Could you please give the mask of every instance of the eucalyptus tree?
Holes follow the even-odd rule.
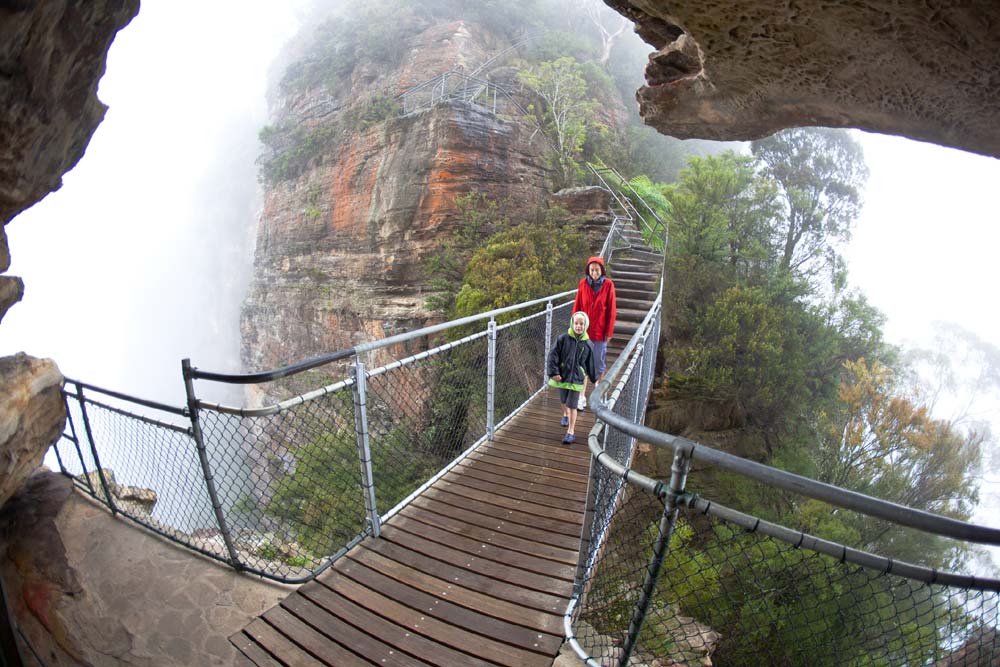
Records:
[[[862,191],[869,175],[861,146],[846,130],[825,128],[794,128],[751,143],[751,150],[763,174],[777,184],[784,213],[775,228],[776,240],[781,250],[779,266],[785,271],[811,276],[824,265],[835,265],[838,260],[837,243],[849,240],[853,225],[862,207]]]
[[[597,118],[597,104],[588,98],[588,86],[581,63],[571,57],[561,57],[554,60],[540,62],[518,73],[518,80],[537,94],[544,103],[539,115],[543,126],[555,144],[555,155],[559,181],[558,185],[563,186],[571,182],[577,165],[576,160],[582,150],[588,131],[599,130],[602,125]]]

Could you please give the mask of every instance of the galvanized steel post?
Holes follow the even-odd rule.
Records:
[[[110,488],[100,461],[86,409],[81,383],[76,383],[76,396],[80,406],[83,424],[90,447],[97,473],[108,505],[114,515],[118,513]],[[84,466],[84,473],[85,477],[89,477]]]
[[[640,631],[649,609],[660,575],[664,559],[668,550],[678,511],[678,497],[683,493],[690,464],[689,452],[683,448],[676,448],[671,471],[671,479],[665,500],[657,537],[653,547],[653,553],[647,568],[639,599],[630,621],[629,628],[619,659],[619,667],[624,667],[628,664],[637,644]]]
[[[364,503],[367,516],[367,520],[373,537],[380,536],[380,517],[377,510],[367,416],[366,393],[366,376],[363,362],[357,356],[352,371],[354,379],[354,388],[353,392],[357,441],[362,478]]]
[[[551,299],[546,304],[545,344],[544,344],[542,365],[543,373],[542,384],[543,388],[547,382],[547,357],[552,345],[553,308]]]
[[[93,487],[92,479],[86,473],[86,464],[80,448],[79,436],[76,429],[72,414],[69,408],[69,396],[64,389],[63,393],[64,401],[67,413],[67,422],[69,425],[72,438],[79,461],[81,465],[81,469],[84,473],[83,477],[86,482],[91,494],[96,497],[96,493]]]
[[[487,371],[487,386],[486,427],[488,440],[494,440],[495,417],[496,349],[497,331],[495,318],[491,317],[488,326],[488,348]]]
[[[197,399],[194,390],[191,364],[189,359],[185,357],[182,361],[182,371],[187,399],[187,404],[192,427],[192,436],[195,442],[200,464],[212,507],[225,545],[229,555],[231,566],[238,571],[245,568],[240,560],[219,499],[205,445],[203,433],[200,423],[200,416]]]

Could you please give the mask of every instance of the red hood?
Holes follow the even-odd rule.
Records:
[[[601,268],[602,275],[606,276],[607,272],[605,264],[603,259],[599,256],[591,256],[587,261],[585,265],[585,275],[587,275],[588,270],[590,263],[598,263]]]

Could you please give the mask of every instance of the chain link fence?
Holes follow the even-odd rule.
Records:
[[[574,596],[565,618],[567,635],[577,653],[591,665],[687,665],[872,666],[986,667],[1000,664],[997,630],[1000,581],[947,573],[867,553],[747,515],[691,493],[687,478],[692,450],[676,439],[671,480],[659,482],[635,472],[636,437],[656,433],[623,424],[641,424],[650,383],[659,326],[649,320],[609,374],[619,373],[597,411],[602,419],[623,418],[615,425],[598,423],[589,441],[597,462],[592,467],[588,511]]]
[[[492,431],[544,387],[545,354],[557,334],[568,327],[571,305],[569,292],[380,341],[267,374],[231,377],[197,371],[185,362],[188,407],[167,406],[71,381],[63,390],[71,413],[64,436],[54,449],[62,472],[73,477],[78,487],[112,509],[169,538],[238,568],[281,581],[298,582],[310,579],[366,536],[378,534],[381,523],[478,445],[492,437]],[[303,376],[330,379],[330,374],[315,371],[334,359],[349,376],[267,406],[233,407],[200,401],[193,388],[196,380],[254,385],[248,396],[287,395],[289,386],[300,389]],[[370,359],[393,359],[391,352],[413,342],[425,346],[432,340],[448,342],[372,369],[365,362]],[[107,396],[110,404],[90,398],[84,389]]]
[[[69,380],[64,388],[68,419],[63,437],[53,448],[61,471],[72,477],[77,487],[106,505],[114,512],[125,516],[173,541],[180,542],[202,553],[218,558],[226,556],[221,542],[213,532],[214,520],[190,429],[183,409],[146,402],[138,404],[114,392],[107,393],[96,387]]]

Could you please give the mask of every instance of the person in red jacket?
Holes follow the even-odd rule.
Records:
[[[592,256],[587,261],[584,276],[579,283],[576,297],[572,312],[584,311],[590,319],[588,334],[594,348],[598,381],[602,379],[606,369],[606,354],[608,341],[612,338],[617,315],[615,289],[613,281],[607,277],[604,261],[600,256]],[[580,398],[579,409],[586,408],[586,378]]]

